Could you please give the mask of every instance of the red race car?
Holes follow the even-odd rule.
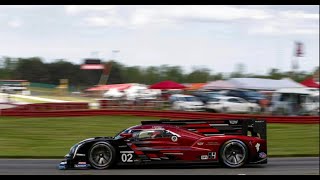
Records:
[[[181,163],[219,163],[226,167],[235,168],[241,167],[248,163],[263,164],[267,163],[266,123],[264,120],[246,119],[212,120],[202,120],[172,120],[142,121],[140,125],[134,126],[124,130],[114,137],[97,137],[84,140],[71,147],[70,152],[66,155],[64,160],[58,166],[59,169],[79,168],[85,168],[106,169],[118,165],[138,164]]]

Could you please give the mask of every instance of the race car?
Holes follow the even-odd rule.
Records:
[[[223,166],[233,168],[238,168],[250,163],[263,164],[267,164],[267,151],[266,124],[265,120],[249,119],[239,119],[205,120],[201,119],[185,120],[165,120],[147,121],[141,121],[141,124],[131,127],[122,131],[113,137],[97,137],[86,139],[72,146],[69,153],[65,155],[65,159],[58,166],[59,169],[85,168],[105,169],[121,165],[164,164],[172,163],[176,164],[195,163],[219,163]]]

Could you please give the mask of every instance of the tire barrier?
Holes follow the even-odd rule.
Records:
[[[203,112],[184,112],[178,111],[156,110],[138,110],[118,109],[114,110],[102,109],[97,110],[85,109],[77,110],[79,109],[57,110],[48,110],[40,109],[42,110],[32,109],[18,109],[12,108],[10,109],[3,109],[1,113],[2,116],[7,116],[40,117],[57,117],[80,116],[88,116],[111,115],[120,115],[118,116],[128,115],[148,117],[156,117],[174,119],[245,119],[250,118],[261,119],[265,119],[269,123],[282,123],[305,124],[319,124],[319,116],[278,116],[258,115],[236,114],[223,114]],[[45,107],[48,108],[48,106]]]

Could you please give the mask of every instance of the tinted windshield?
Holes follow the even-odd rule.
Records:
[[[195,97],[184,97],[186,101],[200,101]]]
[[[116,135],[114,138],[114,139],[118,139],[123,138],[119,135],[123,133],[128,133],[129,129],[125,129],[121,131],[117,134]]]
[[[265,97],[261,94],[257,92],[253,91],[245,91],[244,94],[250,97],[256,97],[263,98]]]
[[[222,94],[216,93],[207,93],[208,97],[210,98],[214,98],[224,96]]]
[[[320,100],[319,96],[315,96],[311,99],[313,99],[313,102],[318,103],[319,103],[319,98]]]
[[[114,139],[118,139],[122,138],[120,135],[120,134],[125,133],[133,133],[137,131],[142,131],[140,130],[130,129],[133,127],[129,127],[131,128],[125,129],[123,130],[118,133],[114,138]]]

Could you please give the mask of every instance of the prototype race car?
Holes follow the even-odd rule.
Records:
[[[70,152],[66,155],[64,160],[58,166],[59,169],[79,168],[85,168],[106,169],[118,165],[140,164],[179,163],[221,163],[221,165],[232,168],[238,168],[250,163],[261,164],[267,164],[267,158],[266,122],[263,120],[245,119],[213,120],[202,120],[172,120],[142,121],[140,125],[134,126],[124,130],[114,137],[97,137],[84,140],[71,147]]]

